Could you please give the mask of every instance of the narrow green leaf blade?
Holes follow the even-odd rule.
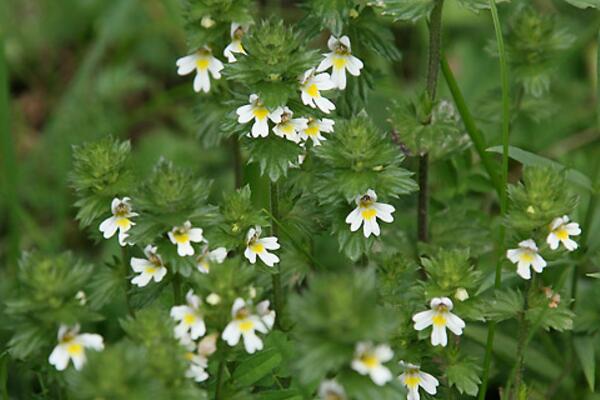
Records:
[[[589,337],[576,337],[573,341],[575,350],[587,381],[591,391],[594,392],[595,382],[595,351],[593,338]]]

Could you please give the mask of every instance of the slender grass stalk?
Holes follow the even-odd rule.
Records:
[[[177,273],[175,273],[172,281],[173,295],[174,300],[175,304],[181,304],[183,300],[182,296],[181,285],[181,276]]]
[[[496,5],[494,0],[489,0],[490,8],[497,42],[499,58],[502,96],[502,145],[503,149],[502,158],[500,196],[500,211],[502,216],[506,214],[508,203],[507,189],[508,177],[508,151],[510,135],[510,99],[508,73],[506,55],[500,22]],[[489,373],[493,351],[493,346],[496,324],[493,320],[489,322],[487,342],[483,366],[482,381],[479,392],[478,398],[481,400],[485,399],[489,378]],[[501,224],[499,235],[499,248],[498,261],[496,267],[494,285],[495,289],[499,289],[501,285],[501,272],[503,256],[505,233],[505,228]],[[526,345],[520,352],[521,355],[524,352]]]
[[[273,306],[277,316],[276,321],[276,326],[281,329],[281,319],[283,314],[284,302],[283,292],[281,280],[281,268],[279,262],[273,267],[277,270],[272,276],[273,298]],[[278,222],[279,208],[279,191],[277,182],[270,181],[270,205],[272,218],[271,227],[271,234],[277,237],[279,224]]]
[[[0,159],[1,165],[0,169],[1,173],[0,177],[3,188],[2,193],[6,206],[5,214],[8,231],[8,238],[7,265],[16,269],[16,265],[19,255],[20,232],[18,219],[19,213],[17,190],[18,183],[17,178],[18,171],[15,146],[13,137],[10,130],[9,74],[4,51],[4,36],[0,31]]]
[[[226,360],[223,358],[220,362],[218,367],[217,378],[215,393],[215,399],[218,400],[222,400],[223,398],[223,393],[222,395],[224,380],[224,375]],[[225,357],[225,354],[222,356]]]
[[[441,35],[442,13],[444,0],[437,0],[431,14],[429,25],[429,43],[428,68],[426,89],[432,104],[435,100],[440,66],[441,48]],[[429,159],[428,154],[423,154],[419,156],[418,179],[419,187],[418,200],[417,223],[417,235],[419,241],[426,242],[429,240],[428,224],[428,210],[429,196],[428,189]]]
[[[442,72],[462,120],[468,134],[475,147],[475,149],[481,160],[485,170],[490,178],[499,198],[502,196],[502,182],[500,176],[497,171],[498,167],[494,162],[489,154],[486,150],[488,146],[482,133],[477,126],[473,117],[468,107],[454,75],[445,56],[442,54],[441,65]]]

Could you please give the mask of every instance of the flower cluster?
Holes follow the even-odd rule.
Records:
[[[531,279],[531,269],[538,273],[542,273],[547,264],[543,257],[539,254],[540,252],[534,240],[530,238],[522,241],[518,243],[519,247],[507,250],[506,257],[513,263],[517,265],[517,274],[524,279]],[[577,236],[581,234],[581,230],[578,223],[570,221],[569,216],[565,216],[554,218],[548,226],[548,233],[546,237],[546,242],[550,250],[557,250],[561,243],[568,252],[576,250],[578,246],[577,242],[570,238],[572,236]]]

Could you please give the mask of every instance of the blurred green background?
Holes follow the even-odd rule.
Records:
[[[215,146],[200,130],[204,115],[190,78],[176,76],[175,60],[187,52],[178,0],[1,0],[0,5],[0,49],[5,55],[0,61],[0,125],[1,140],[0,265],[14,266],[22,250],[37,249],[56,251],[70,249],[85,258],[94,259],[116,250],[115,243],[93,243],[75,222],[74,195],[68,183],[72,146],[110,134],[132,141],[134,164],[140,173],[148,172],[161,156],[215,180],[211,195],[215,204],[223,191],[234,189],[232,159],[227,143]],[[514,115],[511,144],[556,160],[596,180],[599,168],[600,146],[596,65],[600,16],[597,12],[578,9],[561,0],[533,0],[500,6],[511,64]],[[500,144],[500,97],[498,64],[494,54],[494,32],[488,12],[475,13],[449,1],[444,11],[443,47],[468,104],[490,144]],[[392,27],[403,59],[394,65],[381,62],[382,75],[375,78],[367,112],[386,130],[390,101],[415,98],[424,86],[427,51],[427,26],[422,20],[417,24],[397,23]],[[458,189],[452,187],[452,179],[460,174],[460,165],[449,162],[436,163],[431,173],[433,204],[452,196]],[[295,1],[266,1],[256,5],[262,15],[281,15],[291,23],[303,15]],[[524,2],[536,7],[534,13],[548,17],[551,32],[543,26],[520,32],[515,18]],[[245,170],[245,179],[259,186],[258,171],[252,165]],[[439,85],[441,98],[451,99],[443,79]],[[589,237],[598,236],[600,221],[596,217]],[[524,66],[522,52],[532,59]],[[516,163],[511,166],[516,178],[519,171]],[[581,210],[588,203],[584,195]],[[592,240],[597,251],[600,241]]]

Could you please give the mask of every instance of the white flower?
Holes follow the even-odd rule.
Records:
[[[241,42],[243,36],[248,29],[248,25],[242,25],[238,23],[234,22],[231,25],[230,33],[231,39],[231,43],[227,45],[222,54],[227,58],[229,63],[232,63],[236,61],[236,58],[233,53],[246,54]]]
[[[519,243],[519,248],[507,250],[506,255],[507,257],[512,263],[517,264],[517,274],[521,276],[524,279],[531,279],[531,273],[530,268],[533,268],[536,272],[541,273],[548,263],[538,254],[538,249],[535,242],[530,238]]]
[[[160,282],[168,272],[160,256],[157,252],[157,247],[151,245],[147,245],[144,250],[145,258],[141,258],[131,257],[130,264],[133,271],[140,274],[132,278],[131,283],[140,287],[146,286],[152,279],[156,282]]]
[[[103,339],[100,335],[87,333],[79,334],[79,325],[72,327],[61,325],[58,331],[58,344],[49,356],[49,363],[54,366],[57,370],[61,371],[67,368],[70,359],[77,370],[82,368],[86,361],[85,348],[90,348],[99,351],[104,349]]]
[[[440,345],[447,346],[447,339],[446,326],[456,335],[461,335],[465,325],[464,321],[450,311],[453,307],[452,301],[445,296],[440,298],[433,298],[430,303],[431,310],[420,312],[411,317],[414,323],[414,327],[418,332],[432,325],[431,342],[433,346]]]
[[[247,234],[247,246],[244,255],[252,264],[256,263],[256,259],[257,255],[267,266],[271,267],[280,261],[279,257],[272,253],[270,253],[266,250],[276,250],[280,248],[277,237],[270,237],[260,238],[261,232],[262,231],[260,226],[256,226],[255,228],[250,228]]]
[[[174,329],[174,334],[177,339],[184,338],[188,333],[193,340],[197,339],[206,333],[206,327],[201,314],[200,309],[201,301],[200,297],[194,294],[193,290],[189,290],[186,295],[186,299],[187,305],[182,305],[171,307],[170,316],[179,323]]]
[[[461,288],[457,288],[454,294],[454,297],[458,300],[462,302],[468,299],[469,299],[469,295],[468,291],[464,288],[460,287]]]
[[[286,105],[283,109],[280,121],[277,123],[273,129],[273,131],[276,135],[280,137],[285,138],[295,143],[300,143],[300,132],[308,127],[308,118],[293,118],[293,113]]]
[[[325,380],[319,385],[318,395],[321,400],[346,400],[347,398],[344,388],[335,380]]]
[[[569,223],[569,217],[565,215],[566,216],[555,218],[550,225],[550,232],[546,240],[549,246],[552,250],[556,250],[561,242],[568,251],[573,251],[578,248],[578,243],[571,239],[570,236],[577,236],[581,234],[581,230],[578,223],[574,222]]]
[[[276,312],[269,309],[270,304],[270,300],[266,300],[259,302],[256,306],[256,310],[261,320],[267,329],[270,330],[273,328],[276,316]]]
[[[202,228],[193,228],[190,221],[186,221],[182,226],[174,227],[168,234],[170,241],[177,246],[177,251],[179,256],[194,255],[194,250],[191,245],[191,241],[196,243],[204,241],[203,232]]]
[[[382,365],[384,363],[392,359],[393,353],[390,347],[385,344],[375,346],[370,342],[359,342],[356,346],[354,358],[351,364],[352,369],[363,375],[369,375],[371,379],[376,385],[381,386],[383,385],[392,379],[392,374],[388,368]]]
[[[83,306],[85,306],[87,303],[87,298],[86,293],[82,290],[80,290],[76,293],[75,298],[77,301],[78,299],[78,303]]]
[[[320,133],[323,132],[330,133],[334,131],[333,126],[334,128],[335,121],[327,118],[320,119],[310,118],[308,121],[307,127],[301,131],[300,135],[302,139],[306,141],[310,138],[312,141],[314,146],[319,146],[326,138]]]
[[[402,383],[408,390],[407,400],[420,400],[419,386],[423,388],[428,393],[434,396],[437,392],[437,386],[439,386],[439,382],[436,378],[429,374],[421,371],[419,366],[401,361],[400,364],[406,367],[406,371],[398,377]]]
[[[210,305],[214,306],[220,304],[221,300],[221,298],[218,294],[214,293],[210,293],[206,298],[206,302]]]
[[[212,334],[205,337],[198,343],[197,352],[186,352],[186,358],[190,363],[185,375],[188,378],[194,379],[197,382],[202,382],[208,379],[209,375],[206,371],[208,364],[208,357],[216,351],[216,346],[217,334]]]
[[[265,334],[269,331],[259,315],[252,314],[243,299],[237,298],[234,302],[231,313],[232,315],[232,320],[226,327],[221,336],[224,341],[230,346],[234,346],[238,344],[241,336],[242,337],[246,351],[251,354],[258,350],[262,350],[263,346],[262,340],[256,335],[256,331]]]
[[[345,222],[351,225],[349,229],[353,232],[358,230],[362,223],[364,236],[368,238],[372,234],[379,237],[380,229],[376,219],[378,218],[385,222],[390,223],[393,221],[392,213],[396,210],[394,207],[388,204],[377,202],[377,195],[373,190],[369,189],[366,194],[357,196],[355,201],[357,206],[347,217]]]
[[[334,104],[326,98],[321,96],[320,91],[333,89],[337,86],[332,81],[330,75],[326,73],[315,74],[315,68],[308,69],[300,79],[300,83],[301,97],[303,104],[308,105],[313,108],[318,108],[323,112],[327,114],[336,108]]]
[[[227,256],[227,250],[223,247],[219,247],[209,252],[208,246],[205,246],[202,251],[199,255],[196,260],[196,266],[198,270],[202,273],[209,273],[211,265],[215,263],[220,265],[224,261]]]
[[[126,246],[126,239],[128,236],[127,232],[135,223],[131,221],[132,217],[138,216],[138,214],[132,211],[129,197],[124,197],[123,199],[115,198],[112,200],[111,207],[112,216],[106,219],[100,224],[99,229],[105,239],[109,239],[119,230],[118,238],[120,246]]]
[[[197,73],[193,83],[194,91],[197,92],[203,91],[208,94],[210,87],[210,82],[209,71],[214,79],[220,79],[221,77],[220,71],[224,68],[223,63],[213,56],[210,48],[205,46],[195,53],[178,59],[176,62],[178,68],[177,73],[180,75],[186,75],[196,70]]]
[[[251,130],[251,136],[255,138],[260,137],[267,137],[269,132],[268,122],[269,118],[273,123],[279,123],[281,120],[281,114],[283,113],[283,109],[279,107],[272,111],[266,108],[256,94],[251,94],[249,97],[249,104],[239,107],[236,111],[238,118],[238,122],[244,124],[254,119],[255,121]]]
[[[331,51],[330,53],[325,54],[325,59],[321,61],[321,62],[317,68],[317,72],[322,72],[332,67],[331,79],[336,87],[343,90],[346,86],[346,69],[351,75],[360,76],[360,71],[363,67],[363,62],[351,54],[351,45],[348,36],[342,36],[339,40],[333,36],[330,36],[328,42],[328,46]]]

